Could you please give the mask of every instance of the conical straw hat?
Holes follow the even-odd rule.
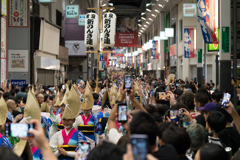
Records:
[[[111,105],[114,105],[117,99],[117,92],[115,86],[113,85],[111,89],[110,94],[112,97]]]
[[[104,93],[102,101],[102,103],[101,107],[103,107],[104,106],[106,102],[110,101],[109,94],[108,96],[108,92],[107,89]]]
[[[60,106],[61,101],[60,100],[59,90],[56,97],[56,101],[54,105],[55,106]]]
[[[134,85],[134,89],[135,93],[140,94],[139,91],[138,82],[136,81]]]
[[[13,151],[17,156],[21,157],[23,153],[27,155],[28,159],[25,160],[33,160],[33,157],[29,142],[26,140],[20,140],[15,146],[13,149]]]
[[[48,112],[48,114],[50,109],[48,103],[44,102],[41,106],[41,112]]]
[[[7,105],[4,99],[3,100],[3,96],[1,96],[0,103],[0,125],[1,125],[5,124],[7,116],[8,108],[7,110]]]
[[[63,104],[65,104],[66,105],[67,104],[67,98],[69,94],[69,87],[68,86],[66,87],[66,91],[65,94],[60,104],[60,106]],[[67,84],[66,84],[67,85]]]
[[[67,99],[67,103],[65,109],[63,113],[63,119],[72,119],[76,118],[79,114],[80,113],[81,105],[80,100],[81,102],[79,95],[74,87],[71,87],[71,91],[70,89],[69,94]]]
[[[92,109],[92,108],[94,104],[94,100],[91,92],[89,88],[90,87],[86,87],[85,92],[83,99],[82,108],[83,110],[87,110]]]
[[[41,121],[41,110],[39,106],[39,104],[35,96],[32,91],[33,90],[29,90],[28,94],[27,99],[26,105],[24,111],[24,117],[23,122],[29,122],[33,119],[37,119],[40,123]]]

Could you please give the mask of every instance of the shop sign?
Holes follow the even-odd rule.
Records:
[[[66,18],[78,18],[79,14],[79,5],[66,5]]]
[[[6,19],[5,17],[1,17],[1,58],[6,58],[7,52],[7,38],[6,40],[7,36],[6,37],[7,32]]]
[[[219,44],[208,44],[208,51],[218,51],[219,49]],[[217,31],[216,34],[219,41],[219,30],[217,27]]]
[[[29,0],[9,0],[8,10],[9,12],[9,23],[8,21],[9,27],[28,27],[29,23]]]
[[[7,0],[1,0],[1,15],[7,16]]]
[[[28,72],[28,61],[29,63],[28,56],[28,50],[9,50],[8,63],[8,71],[11,72]]]
[[[84,39],[86,47],[96,47],[98,43],[98,34],[99,20],[98,15],[95,13],[88,13],[87,15],[86,13],[85,28],[85,37]]]
[[[183,4],[183,17],[196,17],[197,13],[197,11],[196,4],[192,3],[187,3],[189,4]]]
[[[115,14],[111,12],[108,12],[103,15],[103,41],[102,45],[105,47],[114,47],[115,43],[116,26],[116,16]]]
[[[60,60],[60,64],[65,65],[69,65],[69,60],[68,51],[69,49],[65,47],[61,46],[59,46],[59,52],[58,59]]]
[[[229,53],[230,51],[230,37],[229,34],[230,36],[230,31],[229,27],[222,27],[222,53]]]
[[[175,54],[175,45],[171,45],[173,46],[170,46],[170,56],[174,56]]]
[[[81,14],[79,15],[78,24],[80,26],[85,26],[85,22],[86,14]]]
[[[152,70],[152,63],[148,63],[147,66],[147,70]]]
[[[12,86],[16,84],[20,87],[24,87],[25,84],[26,86],[26,80],[11,80],[11,84]]]
[[[65,41],[65,47],[69,48],[68,49],[68,55],[71,56],[85,56],[88,55],[84,52],[86,51],[86,46],[84,45],[84,41]]]
[[[1,57],[1,87],[3,87],[4,82],[7,78],[7,65],[6,67],[7,63],[6,65],[6,59],[2,59]]]

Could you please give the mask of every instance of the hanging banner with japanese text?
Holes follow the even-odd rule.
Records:
[[[115,14],[111,12],[106,12],[108,13],[103,14],[103,44],[101,44],[105,47],[114,47],[115,43],[116,26],[116,16]]]
[[[139,68],[140,66],[140,54],[138,54],[137,57],[137,62]]]
[[[29,23],[29,0],[9,0],[8,8],[9,14],[9,23],[8,21],[9,27],[28,27]]]
[[[197,8],[199,16],[200,23],[202,31],[203,38],[205,42],[205,43],[212,44],[219,44],[217,36],[218,20],[218,0],[197,0]]]
[[[117,22],[116,40],[115,45],[117,47],[137,47],[139,46],[138,39],[138,23],[137,18],[123,17],[118,17]]]
[[[130,58],[130,68],[132,65],[132,56],[128,57]]]
[[[187,58],[194,58],[194,42],[195,44],[194,39],[194,29],[192,28],[185,28],[184,31],[184,57]]]
[[[98,15],[95,13],[88,13],[86,14],[85,27],[85,37],[84,39],[86,47],[96,47],[98,43],[98,34],[99,20]]]
[[[153,59],[156,59],[156,44],[154,40],[152,42],[152,55]]]

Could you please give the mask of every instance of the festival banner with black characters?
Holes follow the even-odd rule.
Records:
[[[194,42],[195,44],[194,39],[194,28],[185,28],[184,31],[184,57],[187,58],[194,58]]]
[[[9,14],[9,23],[8,21],[9,27],[28,27],[29,21],[29,13],[28,15],[29,9],[29,0],[9,0],[9,6],[8,4],[9,10],[8,8]]]
[[[115,45],[117,47],[137,47],[139,46],[138,41],[138,23],[137,18],[123,17],[118,17],[117,22],[116,40]]]
[[[197,8],[199,16],[200,23],[202,31],[203,38],[205,42],[205,43],[212,44],[219,44],[217,36],[218,20],[218,0],[197,0]]]
[[[98,34],[99,20],[98,15],[95,13],[88,13],[86,14],[85,29],[85,37],[84,39],[86,47],[96,47],[98,43]]]
[[[114,47],[115,43],[116,26],[116,15],[114,13],[108,12],[103,15],[103,41],[102,45],[105,47]]]

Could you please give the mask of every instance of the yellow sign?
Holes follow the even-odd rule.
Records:
[[[7,0],[1,0],[1,15],[7,16]]]

